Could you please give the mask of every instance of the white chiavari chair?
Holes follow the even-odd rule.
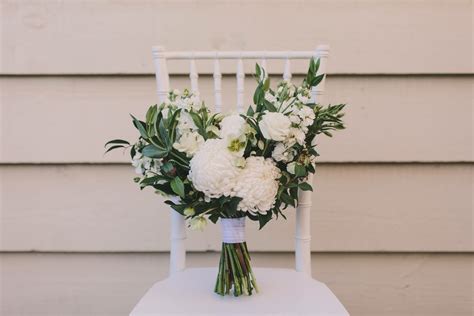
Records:
[[[130,315],[136,316],[153,315],[349,315],[342,304],[325,284],[313,279],[311,275],[310,219],[311,203],[311,191],[300,191],[299,205],[296,210],[295,249],[295,269],[254,268],[261,293],[236,298],[231,296],[220,297],[212,292],[217,274],[217,268],[198,268],[186,269],[186,251],[185,244],[186,234],[184,217],[171,209],[170,277],[153,285],[135,307]],[[213,60],[214,98],[215,111],[222,111],[222,76],[219,61],[225,59],[236,60],[237,97],[236,108],[239,113],[244,111],[244,80],[245,76],[243,59],[251,59],[260,61],[260,65],[266,68],[267,59],[284,59],[283,79],[291,78],[291,59],[309,59],[313,57],[321,59],[319,73],[326,73],[326,65],[329,49],[328,45],[319,45],[315,51],[239,51],[167,52],[160,46],[153,47],[153,56],[155,68],[158,98],[160,103],[165,100],[169,91],[169,74],[167,68],[167,60],[185,60],[189,62],[190,87],[193,92],[199,92],[196,60]],[[312,91],[312,98],[319,103],[323,102],[325,79]],[[312,183],[312,176],[308,182]]]

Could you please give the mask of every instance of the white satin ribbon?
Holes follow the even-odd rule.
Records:
[[[245,242],[245,217],[240,218],[221,218],[220,221],[221,225],[222,239],[224,243],[240,243]]]

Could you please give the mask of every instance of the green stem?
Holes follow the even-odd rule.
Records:
[[[258,291],[255,277],[251,268],[250,257],[246,243],[244,242],[232,244],[228,243],[223,243],[216,283],[214,291],[220,295],[227,295],[231,293],[235,296],[246,295],[252,295],[253,290]]]

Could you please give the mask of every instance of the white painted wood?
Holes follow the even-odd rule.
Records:
[[[311,227],[312,191],[303,191],[299,190],[299,202],[296,211],[295,258],[295,262],[296,270],[311,275]],[[326,66],[329,49],[329,45],[319,45],[314,54],[315,60],[319,59],[320,63],[317,75],[326,74]],[[317,87],[313,87],[312,92],[312,100],[322,104],[323,100],[322,99],[324,93],[325,77],[324,78]],[[308,178],[307,182],[313,186],[313,175],[311,174]],[[288,66],[285,65],[285,72],[289,72],[287,76],[290,76],[289,61],[288,62]]]
[[[183,216],[171,209],[171,214],[170,255],[170,274],[183,270],[185,266],[186,251],[185,244],[186,235],[185,228],[185,221]],[[160,46],[155,46],[152,51],[155,66],[157,87],[159,102],[164,102],[170,89],[169,84],[169,75],[167,69],[166,57],[164,48]],[[193,59],[191,62],[191,74],[190,76],[193,87],[197,92],[197,75]]]
[[[382,162],[386,163],[397,162],[447,162],[472,161],[472,78],[468,76],[395,76],[329,76],[325,103],[347,103],[345,120],[348,129],[337,133],[333,138],[320,137],[318,141],[321,154],[318,162]],[[142,119],[149,105],[156,102],[155,78],[146,76],[54,77],[11,76],[0,78],[0,106],[3,112],[3,159],[0,163],[129,163],[129,156],[121,151],[104,154],[103,145],[107,141],[118,137],[129,140],[137,139],[137,131],[130,122],[129,112]],[[223,112],[235,111],[235,76],[222,76]],[[212,107],[214,96],[212,76],[199,76],[201,98]],[[243,105],[250,105],[256,80],[247,74],[245,81],[246,91]],[[450,124],[450,134],[439,128],[446,123],[446,104],[457,113],[456,124]],[[189,88],[189,79],[185,76],[175,76],[170,79],[175,89]],[[48,139],[58,139],[58,130],[61,131],[61,151],[52,150],[43,143]],[[272,86],[281,78],[271,75]],[[299,82],[304,78],[293,74],[293,81]],[[29,139],[29,146],[24,146],[20,139]],[[15,122],[23,122],[25,128],[19,129]],[[276,64],[272,69],[282,70],[282,65]],[[188,66],[188,61],[178,61]],[[400,101],[401,94],[405,100]],[[31,100],[35,100],[33,107]]]
[[[318,164],[312,200],[314,207],[311,214],[312,251],[346,252],[469,252],[474,250],[471,240],[472,212],[472,179],[474,166],[467,164]],[[154,194],[152,189],[139,190],[136,184],[131,180],[135,175],[131,165],[84,165],[6,165],[0,166],[0,178],[4,184],[0,216],[1,230],[0,251],[131,252],[169,252],[170,221],[171,213],[161,197]],[[270,251],[295,251],[294,237],[295,211],[291,208],[285,211],[288,221],[281,218],[268,224],[262,231],[258,231],[258,223],[248,220],[246,234],[250,253]],[[208,225],[204,232],[188,230],[186,244],[188,251],[219,251],[221,247],[219,225]],[[31,189],[25,199],[25,182]]]
[[[244,83],[245,75],[243,67],[243,62],[241,58],[240,57],[237,61],[237,70],[236,74],[237,84],[237,99],[236,108],[238,113],[239,113],[243,112],[244,92]]]
[[[2,284],[2,303],[0,307],[0,315],[56,315],[79,316],[92,315],[111,316],[128,314],[143,294],[157,281],[167,277],[168,253],[140,253],[1,253],[0,257]],[[472,274],[473,254],[460,254],[438,253],[431,254],[343,253],[313,253],[313,269],[315,278],[327,284],[343,303],[352,315],[391,316],[412,315],[422,316],[472,315],[472,280],[468,276]],[[293,261],[293,253],[270,253],[252,252],[252,262],[258,267],[289,268]],[[191,267],[213,267],[219,259],[218,252],[190,253],[188,262]],[[187,299],[183,299],[178,305],[186,304]],[[205,293],[212,294],[212,288]]]
[[[222,110],[222,75],[220,71],[220,66],[219,59],[216,58],[214,61],[214,70],[213,74],[214,84],[214,108],[216,112],[221,112]]]
[[[198,76],[199,76],[197,71],[195,59],[194,58],[190,60],[190,71],[189,75],[191,86],[191,90],[193,93],[197,93],[199,92],[198,83]]]
[[[290,61],[290,57],[286,58],[284,67],[283,78],[285,80],[291,80],[292,76],[291,71]]]
[[[254,270],[261,293],[256,293],[251,296],[234,297],[229,295],[222,297],[211,292],[215,283],[215,277],[218,273],[217,268],[199,268],[189,269],[164,280],[154,284],[131,312],[129,316],[172,315],[224,315],[228,314],[239,315],[280,315],[349,316],[348,312],[326,285],[314,279],[310,276],[304,275],[288,269],[256,268]],[[177,304],[177,299],[186,298],[186,303]]]
[[[270,59],[283,59],[287,58],[292,59],[308,59],[315,55],[313,51],[290,51],[292,52],[284,51],[201,51],[197,52],[185,51],[178,51],[176,52],[166,52],[166,58],[170,60],[189,59],[211,59],[215,58],[222,59],[257,59],[261,58]]]
[[[441,0],[437,1],[418,1],[415,6],[403,0],[375,1],[345,0],[342,5],[339,1],[316,0],[308,2],[280,1],[274,6],[269,6],[267,1],[206,1],[195,6],[186,1],[171,2],[167,1],[133,1],[125,5],[120,1],[45,1],[26,0],[22,1],[1,1],[0,20],[4,29],[2,40],[3,57],[0,61],[1,73],[43,74],[48,73],[73,74],[122,74],[153,73],[153,67],[148,54],[148,46],[158,39],[170,49],[177,50],[197,49],[202,50],[234,50],[244,45],[255,49],[282,48],[283,44],[296,50],[306,49],[315,38],[328,39],[333,50],[332,58],[337,61],[330,69],[332,73],[368,74],[395,73],[472,73],[471,23],[472,1]],[[288,12],[298,12],[298,18],[290,23],[280,22],[288,19]],[[83,25],[102,25],[91,32],[83,33]],[[212,74],[212,65],[200,68],[200,73]],[[293,74],[302,73],[307,69],[294,64]],[[234,67],[222,65],[221,73],[234,72]],[[183,64],[177,71],[183,74],[188,73],[188,64]],[[242,23],[242,16],[252,17],[252,23]],[[176,16],[180,17],[185,23],[176,23]],[[306,32],[309,20],[312,24],[311,31]],[[347,25],[351,25],[349,41],[347,34]],[[249,64],[246,73],[252,71],[254,65]],[[84,50],[83,47],[94,47],[94,50]],[[270,31],[279,36],[269,36]],[[191,27],[194,35],[189,37]],[[123,23],[125,16],[129,23]],[[174,25],[171,33],[169,25]]]

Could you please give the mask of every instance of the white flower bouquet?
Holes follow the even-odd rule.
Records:
[[[132,116],[134,126],[138,129],[140,135],[138,141],[132,144],[125,140],[115,139],[106,144],[107,151],[119,148],[130,148],[132,163],[139,175],[135,180],[141,188],[150,187],[169,198],[166,203],[189,220],[190,228],[203,229],[209,219],[213,224],[220,220],[223,230],[223,244],[215,292],[219,294],[251,295],[254,289],[258,291],[256,282],[250,263],[250,256],[245,242],[243,230],[245,217],[258,222],[261,228],[273,218],[284,217],[284,210],[289,206],[296,207],[298,203],[298,190],[312,190],[311,185],[306,182],[309,174],[315,172],[317,134],[332,136],[331,131],[345,128],[342,121],[344,104],[323,106],[313,103],[310,91],[321,82],[324,75],[317,75],[319,61],[311,60],[307,76],[299,87],[286,80],[280,82],[275,90],[270,89],[270,81],[263,68],[256,66],[257,87],[253,96],[254,105],[250,106],[245,114],[231,114],[225,116],[219,113],[214,113],[195,95],[186,90],[182,93],[176,90],[170,92],[166,102],[149,107],[144,122]]]

